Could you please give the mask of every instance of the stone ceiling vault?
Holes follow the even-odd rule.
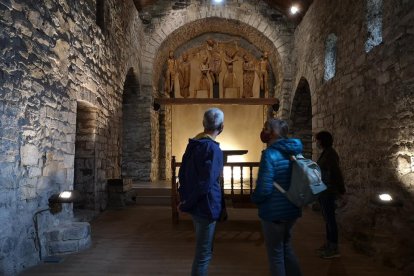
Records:
[[[288,0],[263,0],[271,7],[279,11],[288,17],[292,20],[298,22],[302,19],[311,4],[312,4],[313,0],[294,0],[296,1]],[[154,5],[158,5],[156,4],[160,2],[157,0],[134,0],[135,5],[138,11],[140,12],[145,9],[147,9]],[[289,15],[289,10],[292,4],[298,5],[302,11],[296,18]],[[176,8],[186,7],[191,0],[177,0],[172,2],[176,2],[175,4]]]

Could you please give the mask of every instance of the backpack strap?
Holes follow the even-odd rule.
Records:
[[[287,191],[283,189],[277,182],[273,182],[273,186],[279,191],[283,194],[287,193],[285,192]]]
[[[283,194],[287,193],[286,192],[286,190],[276,182],[273,182],[273,186],[280,192]],[[302,159],[304,158],[302,154],[297,154],[299,155],[290,155],[289,158],[290,161],[296,161],[298,159]]]
[[[303,155],[302,154],[298,154],[296,155],[291,155],[290,158],[291,161],[296,161],[298,159],[305,159]]]

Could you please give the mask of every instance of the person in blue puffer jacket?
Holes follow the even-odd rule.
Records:
[[[223,124],[224,116],[223,112],[217,108],[211,108],[204,113],[203,123],[204,131],[192,139],[190,139],[183,157],[179,172],[179,187],[180,203],[178,207],[182,212],[186,212],[191,213],[196,234],[196,246],[191,275],[203,276],[207,274],[209,263],[212,257],[212,248],[215,230],[216,222],[219,219],[222,208],[222,196],[221,192],[220,179],[223,169],[223,153],[215,139],[222,131],[224,126]]]
[[[269,119],[265,124],[260,136],[262,141],[267,144],[267,147],[262,153],[256,186],[251,198],[253,202],[258,206],[258,212],[261,220],[263,231],[269,262],[270,271],[272,276],[279,276],[302,275],[298,262],[291,245],[291,231],[296,221],[302,214],[301,210],[288,200],[286,196],[280,192],[274,187],[273,182],[276,182],[288,191],[291,180],[292,163],[290,160],[290,156],[302,153],[303,146],[299,139],[287,139],[288,125],[285,121],[277,119]]]

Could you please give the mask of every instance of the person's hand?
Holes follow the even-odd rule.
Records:
[[[179,202],[179,204],[177,206],[177,210],[179,214],[179,215],[183,216],[181,215],[186,215],[187,213],[182,211],[181,208],[181,206],[183,202]]]
[[[180,207],[182,204],[182,202],[179,202],[178,206],[177,204],[177,210],[179,214],[182,214],[183,213],[180,208]]]

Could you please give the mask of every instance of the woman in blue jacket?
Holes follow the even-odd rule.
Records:
[[[286,190],[290,187],[292,165],[290,160],[290,156],[302,153],[302,143],[297,139],[287,139],[288,126],[285,121],[277,119],[270,119],[265,124],[260,136],[263,142],[267,144],[267,148],[262,153],[256,187],[252,195],[252,200],[258,207],[262,225],[264,237],[268,255],[271,276],[302,275],[298,262],[291,245],[291,231],[295,222],[301,215],[301,209],[292,204],[286,197],[273,186],[273,182],[276,182]]]

